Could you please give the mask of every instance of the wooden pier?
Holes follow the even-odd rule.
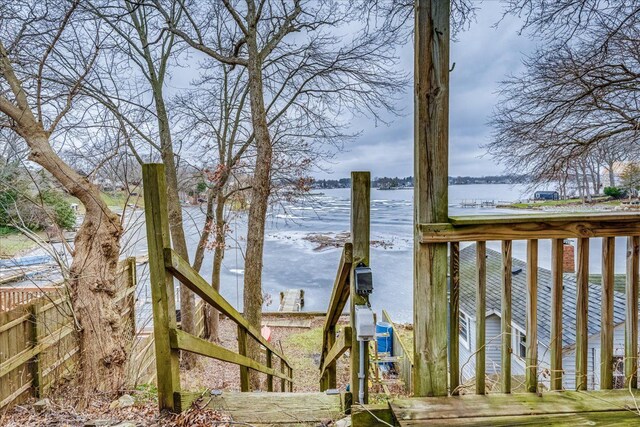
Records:
[[[301,289],[290,289],[285,291],[280,292],[280,303],[278,311],[283,312],[300,312],[304,304],[304,291]]]

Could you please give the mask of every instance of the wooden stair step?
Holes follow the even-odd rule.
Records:
[[[635,408],[635,403],[640,397],[640,390],[608,390],[583,392],[568,391],[548,392],[538,395],[531,393],[469,395],[454,397],[404,398],[393,400],[390,405],[395,417],[402,427],[425,425],[476,426],[548,425],[620,425],[632,419],[637,422],[639,415],[628,408]]]
[[[330,395],[323,393],[295,393],[265,392],[246,393],[225,391],[220,396],[204,396],[203,401],[207,403],[208,407],[232,416],[234,421],[257,425],[274,425],[278,426],[293,425],[316,425],[321,422],[329,420],[335,420],[344,417],[344,412],[341,406],[340,394]]]

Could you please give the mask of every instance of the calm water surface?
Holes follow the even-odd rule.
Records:
[[[305,289],[305,311],[326,311],[342,249],[336,248],[317,250],[318,245],[303,238],[311,234],[333,235],[348,231],[350,226],[350,189],[331,189],[316,193],[312,198],[276,208],[269,216],[265,241],[263,277],[263,291],[272,302],[263,308],[268,311],[277,310],[280,291],[288,289]],[[386,191],[371,189],[371,239],[387,242],[385,247],[371,247],[371,264],[374,274],[374,292],[371,296],[372,307],[378,312],[385,308],[397,322],[410,322],[412,318],[412,252],[413,190]],[[524,187],[504,185],[464,185],[449,187],[450,215],[509,214],[520,214],[528,211],[487,208],[459,208],[461,200],[482,200],[513,201],[527,198]],[[230,221],[231,231],[223,264],[221,294],[241,311],[242,307],[244,237],[246,233],[246,217],[240,216]],[[143,210],[137,210],[127,215],[125,223],[127,229],[122,244],[126,255],[143,255],[147,253]],[[148,325],[151,317],[151,306],[147,266],[139,266],[138,319],[140,326]],[[200,206],[184,208],[185,227],[191,254],[195,253],[204,216]],[[600,273],[601,239],[591,239],[590,268],[591,273]],[[616,272],[625,273],[625,238],[616,238]],[[550,240],[540,240],[539,261],[542,267],[550,267]],[[513,247],[513,256],[522,260],[526,259],[526,241],[515,241]],[[208,251],[201,273],[209,281],[211,275],[212,251]],[[487,247],[500,250],[500,242],[489,242]]]
[[[350,226],[350,189],[331,189],[316,193],[311,199],[284,206],[272,212],[268,220],[265,242],[263,277],[263,291],[274,301],[264,309],[277,311],[280,291],[293,288],[302,288],[305,292],[305,311],[325,311],[327,306],[342,249],[336,248],[317,250],[317,245],[302,238],[311,234],[335,234],[348,231]],[[397,321],[410,322],[412,317],[412,254],[413,190],[388,191],[371,189],[371,239],[391,243],[384,248],[375,246],[371,250],[371,266],[374,272],[374,292],[371,297],[372,306],[378,312],[384,307]],[[500,185],[466,185],[449,187],[450,215],[489,214],[523,212],[491,208],[457,208],[462,200],[481,200],[514,201],[523,197],[523,188],[518,186]],[[242,309],[243,263],[244,240],[233,241],[236,236],[244,236],[246,232],[245,218],[237,218],[231,222],[232,230],[228,249],[223,264],[221,294],[239,309]],[[199,207],[187,207],[185,213],[191,253],[195,252],[198,236],[198,228],[202,222],[202,213]],[[129,251],[139,254],[147,251],[143,227],[138,227],[135,232],[129,233],[132,245]],[[201,272],[206,279],[211,275],[211,251]],[[516,246],[514,254],[518,255]]]

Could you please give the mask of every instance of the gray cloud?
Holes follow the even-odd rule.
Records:
[[[516,34],[521,25],[518,19],[509,17],[504,19],[497,28],[493,25],[503,16],[500,2],[490,1],[479,5],[477,19],[468,31],[460,34],[457,42],[451,44],[451,61],[456,64],[450,80],[450,175],[489,175],[501,172],[501,168],[485,155],[481,146],[490,141],[491,129],[487,122],[498,98],[499,82],[510,74],[517,74],[522,68],[522,57],[534,50],[536,44],[527,38]],[[369,119],[361,118],[354,120],[353,129],[363,133],[330,163],[326,165],[333,173],[317,173],[320,178],[348,176],[351,170],[370,170],[373,176],[407,176],[413,174],[413,105],[412,88],[408,87],[400,102],[405,114],[401,117],[387,117],[392,121],[390,125],[381,124],[377,126]],[[404,47],[401,53],[403,67],[407,71],[413,71],[413,45]]]

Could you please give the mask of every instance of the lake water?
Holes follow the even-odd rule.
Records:
[[[348,231],[350,226],[350,189],[331,189],[315,193],[310,199],[280,206],[269,216],[265,241],[263,280],[263,290],[273,302],[263,308],[269,311],[278,309],[280,290],[300,288],[305,290],[305,311],[326,311],[342,249],[336,248],[317,250],[318,244],[302,239],[310,234],[335,234]],[[371,189],[371,239],[390,243],[384,247],[372,247],[370,260],[374,275],[374,292],[371,296],[372,307],[378,312],[384,307],[397,321],[410,322],[412,317],[412,258],[413,190],[388,191]],[[450,215],[489,214],[523,212],[496,208],[458,208],[461,200],[476,200],[515,201],[523,197],[524,187],[504,185],[464,185],[449,187]],[[246,232],[245,217],[232,220],[229,244],[223,263],[221,294],[238,309],[242,309],[243,265],[243,237]],[[185,221],[191,254],[195,252],[202,216],[201,207],[185,207]],[[143,227],[139,226],[127,236],[131,242],[130,253],[146,253],[146,244]],[[206,279],[210,278],[212,253],[209,252],[201,273]]]
[[[305,311],[325,311],[331,294],[333,283],[342,249],[336,248],[317,250],[318,244],[303,239],[310,234],[336,235],[350,229],[350,189],[333,189],[323,191],[306,200],[280,206],[269,215],[265,240],[263,279],[263,289],[273,302],[263,308],[268,311],[278,310],[280,290],[300,288],[305,290]],[[385,308],[397,322],[410,322],[412,318],[412,258],[413,190],[386,191],[371,189],[371,239],[388,243],[385,247],[375,246],[371,248],[371,266],[374,276],[374,291],[371,297],[372,308],[378,312]],[[524,186],[496,185],[462,185],[449,187],[450,215],[472,215],[505,213],[516,214],[528,211],[490,208],[460,208],[460,202],[464,200],[480,200],[513,201],[527,198]],[[246,233],[246,217],[240,216],[230,221],[231,231],[223,264],[221,294],[237,308],[242,310],[243,264],[244,237]],[[147,253],[143,210],[138,210],[127,216],[127,229],[122,244],[126,255],[142,255]],[[141,326],[149,322],[151,312],[147,265],[139,266],[138,318]],[[184,208],[185,227],[191,254],[195,252],[203,219],[202,207],[195,206]],[[601,239],[591,239],[590,266],[591,273],[599,273],[601,261]],[[616,272],[623,273],[625,269],[625,238],[617,238],[616,243]],[[541,267],[550,268],[550,240],[540,240],[539,261]],[[514,241],[513,254],[515,258],[526,259],[526,241]],[[212,251],[207,253],[201,273],[205,279],[211,280]],[[500,250],[500,242],[489,242],[487,247]]]
[[[305,311],[326,311],[342,249],[336,248],[317,250],[318,244],[303,239],[310,234],[335,234],[348,231],[350,226],[350,189],[331,189],[316,193],[311,199],[281,206],[269,215],[265,240],[263,279],[263,291],[273,302],[263,308],[267,311],[278,310],[280,290],[302,288],[305,292]],[[387,310],[397,322],[412,322],[412,258],[413,190],[388,191],[371,189],[371,239],[390,243],[385,247],[371,247],[371,266],[374,276],[374,291],[370,299],[375,311]],[[463,185],[449,187],[450,215],[511,214],[526,213],[527,211],[490,208],[460,208],[461,200],[485,200],[516,201],[527,197],[523,186],[498,185]],[[242,306],[244,236],[247,230],[244,216],[232,220],[229,244],[223,263],[221,294],[240,311]],[[186,227],[191,255],[195,252],[203,215],[200,207],[186,207],[184,211]],[[142,222],[143,212],[136,211],[136,226],[126,236],[129,253],[146,254],[146,240]],[[591,239],[591,273],[600,273],[601,239]],[[550,240],[541,240],[539,246],[539,262],[541,267],[549,268],[551,260]],[[625,238],[617,238],[616,272],[625,272]],[[513,257],[526,260],[526,241],[514,241]],[[210,280],[212,252],[208,252],[201,273],[206,279]],[[143,284],[139,298],[144,301],[149,292]],[[488,248],[500,250],[500,242],[488,242]],[[146,304],[140,309],[150,313],[150,306]]]

